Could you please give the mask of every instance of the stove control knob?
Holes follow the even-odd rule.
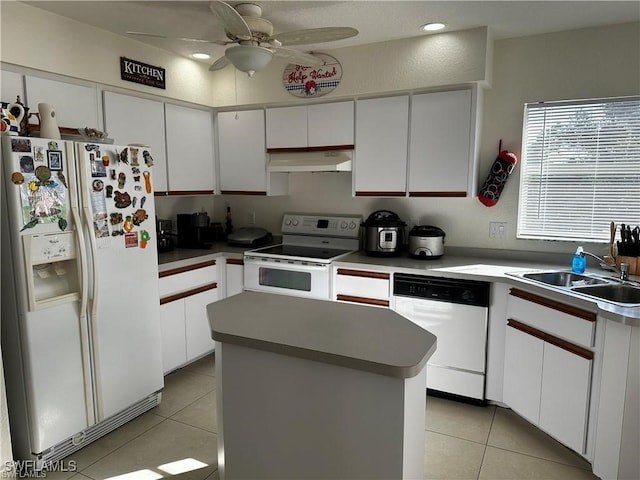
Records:
[[[356,223],[352,221],[349,226],[349,228],[353,230],[354,229],[357,227]]]
[[[341,228],[344,229],[346,229],[348,226],[347,222],[345,221],[344,220],[341,224]]]
[[[299,222],[298,220],[294,218],[292,222],[293,226],[297,226]]]
[[[285,225],[287,225],[287,226],[291,224],[291,220],[290,218],[286,218],[285,221]]]

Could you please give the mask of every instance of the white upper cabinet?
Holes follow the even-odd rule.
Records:
[[[307,106],[307,111],[308,147],[354,145],[354,101],[348,101],[346,102],[341,102],[311,105]]]
[[[249,111],[227,112],[218,112],[218,135],[220,186],[221,193],[267,194],[267,186],[266,155],[265,140],[265,119],[263,110],[253,110]]]
[[[111,138],[115,139],[115,144],[124,145],[134,143],[148,145],[151,150],[154,162],[153,175],[152,179],[156,193],[168,191],[167,174],[167,161],[165,143],[165,129],[164,106],[162,102],[148,99],[104,91],[104,108],[105,128]]]
[[[213,193],[215,189],[214,131],[213,120],[213,115],[211,111],[191,108],[165,103],[166,133],[168,180],[169,193],[176,192]]]
[[[266,109],[266,130],[267,148],[299,148],[308,146],[307,131],[307,106],[295,106],[293,107],[271,108]]]
[[[470,89],[422,94],[413,96],[411,100],[411,114],[408,180],[410,196],[467,196],[470,188],[470,173],[473,167],[474,153],[472,133],[475,126],[473,121],[472,93]]]
[[[355,144],[355,154],[353,176],[354,190],[355,196],[406,196],[406,182],[409,116],[409,96],[404,96],[362,100],[356,101]]]
[[[57,127],[78,128],[88,127],[102,129],[98,108],[99,102],[98,98],[97,87],[57,81],[26,75],[25,79],[27,99],[22,101],[30,107],[30,113],[38,113],[38,103],[48,103],[55,106]],[[106,130],[112,139],[112,132]],[[33,118],[30,123],[38,123]]]
[[[341,102],[266,109],[266,126],[267,148],[297,148],[354,145],[354,101]]]

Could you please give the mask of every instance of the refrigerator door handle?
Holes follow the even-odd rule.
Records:
[[[94,260],[92,268],[92,283],[91,308],[91,316],[94,322],[97,316],[98,304],[98,273]],[[92,225],[92,213],[90,207],[86,206],[83,209],[85,220],[86,228],[90,229]],[[90,235],[90,243],[92,251],[92,256],[95,260],[96,256],[97,246],[94,238]]]
[[[83,370],[85,391],[87,423],[91,426],[96,421],[94,400],[93,383],[93,376],[91,366],[91,354],[90,336],[87,319],[87,313],[89,281],[87,248],[83,231],[84,229],[79,208],[79,203],[80,195],[77,188],[78,173],[74,162],[69,161],[67,163],[72,181],[69,182],[70,204],[71,215],[75,226],[76,239],[78,247],[81,274],[79,322],[81,338],[81,349],[83,360]],[[75,158],[73,149],[67,143],[67,159]]]

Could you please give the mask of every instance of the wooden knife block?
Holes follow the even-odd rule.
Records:
[[[640,257],[620,256],[616,256],[616,265],[619,269],[621,263],[629,263],[629,274],[632,275],[640,274]]]

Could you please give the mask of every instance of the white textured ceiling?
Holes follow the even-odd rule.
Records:
[[[417,29],[424,23],[438,21],[447,24],[447,31],[460,30],[483,26],[489,27],[496,39],[500,39],[603,25],[640,21],[640,1],[384,1],[268,1],[257,1],[263,8],[262,16],[273,23],[274,33],[329,26],[350,26],[359,29],[359,35],[350,39],[317,45],[293,47],[305,51],[343,47],[418,36],[423,34]],[[210,53],[214,59],[222,55],[225,47],[177,40],[182,37],[218,40],[226,39],[222,25],[210,10],[207,1],[25,1],[24,3],[122,35],[127,31],[141,31],[161,34],[177,38],[172,40],[140,37],[134,39],[186,56],[196,51]],[[228,2],[233,5],[241,2]]]

